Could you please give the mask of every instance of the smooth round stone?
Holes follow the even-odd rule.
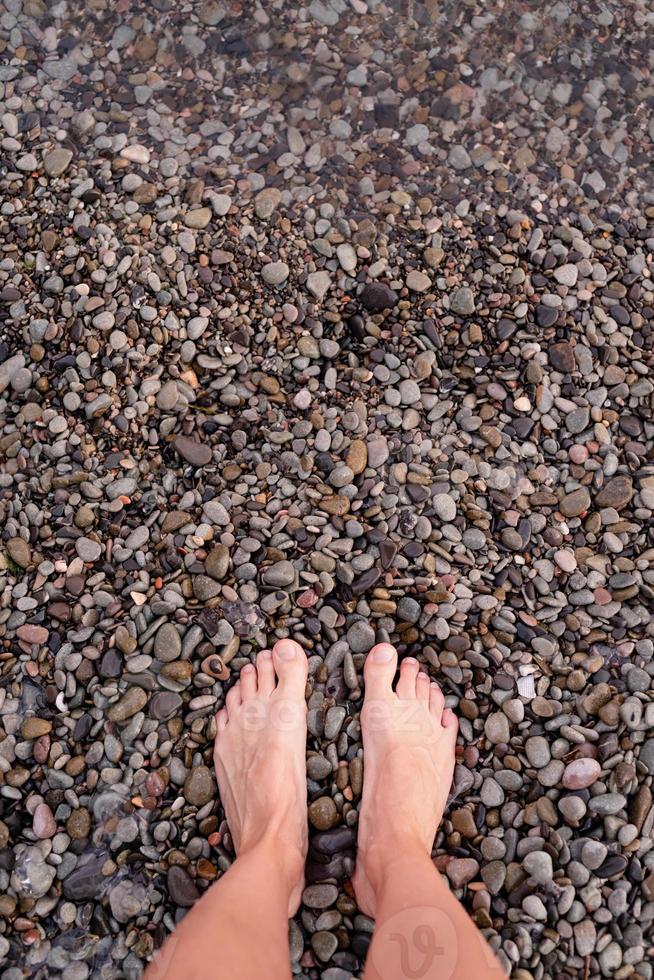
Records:
[[[403,405],[410,405],[419,401],[421,396],[420,388],[416,382],[411,379],[406,379],[401,381],[399,387],[400,398]]]
[[[484,729],[486,737],[491,743],[496,744],[508,743],[510,736],[510,729],[508,719],[504,713],[498,712],[494,712],[487,717],[484,724]]]
[[[112,721],[119,723],[125,722],[143,708],[147,702],[147,692],[141,688],[134,687],[127,690],[116,703],[109,708],[107,712],[107,717]]]
[[[454,858],[446,865],[446,875],[455,888],[460,888],[475,878],[479,872],[479,865],[478,861],[472,858]]]
[[[589,810],[602,816],[610,816],[618,813],[625,808],[627,801],[625,796],[619,793],[614,792],[612,793],[604,793],[590,799],[588,804]]]
[[[548,853],[544,851],[532,851],[523,857],[522,866],[526,873],[537,881],[543,883],[551,880],[553,876],[553,870],[552,859]]]
[[[626,675],[627,686],[630,692],[634,693],[639,692],[646,693],[654,684],[654,679],[644,670],[636,666],[630,666]]]
[[[81,537],[76,540],[75,545],[76,551],[78,555],[84,562],[91,563],[95,562],[100,556],[102,552],[102,546],[97,542],[89,538]]]
[[[559,800],[557,805],[559,810],[567,822],[572,826],[576,826],[582,821],[586,814],[587,810],[586,804],[579,796],[566,796]]]
[[[9,556],[13,562],[21,568],[26,569],[29,565],[31,561],[31,548],[23,538],[17,537],[9,539],[6,546]]]
[[[558,567],[569,574],[575,571],[577,567],[577,562],[575,556],[571,552],[564,550],[557,550],[554,555],[554,560]]]
[[[587,788],[599,779],[601,774],[601,766],[595,759],[583,757],[572,761],[566,766],[561,781],[563,786],[567,789],[575,790]]]
[[[505,795],[501,786],[493,779],[488,777],[483,780],[480,792],[480,798],[486,807],[496,807],[501,806],[504,801]]]
[[[328,962],[332,957],[338,948],[338,939],[333,933],[321,930],[311,935],[311,945],[318,959],[324,962]]]
[[[362,291],[359,298],[364,307],[372,312],[381,312],[386,309],[392,309],[397,304],[398,296],[396,292],[390,288],[387,284],[377,282],[367,284]]]
[[[185,869],[178,865],[173,865],[168,869],[167,876],[167,887],[170,898],[174,904],[180,907],[185,908],[191,907],[200,896],[200,892],[195,884]]]
[[[608,853],[608,849],[606,845],[599,841],[589,840],[584,843],[581,853],[581,860],[585,867],[592,871],[600,867],[606,858]]]
[[[432,285],[431,279],[426,274],[416,270],[411,270],[408,274],[406,280],[407,287],[412,291],[420,293],[427,291]]]
[[[157,660],[161,662],[167,663],[177,659],[180,655],[182,651],[182,641],[179,632],[172,623],[164,623],[159,629],[155,635],[154,648],[154,654]]]
[[[165,691],[156,693],[151,699],[149,707],[149,713],[150,717],[156,720],[163,721],[168,720],[178,714],[182,706],[182,699],[179,694],[172,692]]]
[[[462,538],[463,543],[467,549],[474,551],[480,551],[486,546],[486,536],[479,528],[467,528],[464,532]]]
[[[293,585],[296,579],[296,570],[289,560],[281,560],[265,569],[262,577],[264,584],[275,588],[286,589]]]
[[[33,818],[33,831],[36,837],[43,840],[51,838],[57,833],[57,825],[51,810],[49,806],[45,803],[39,803],[34,811]]]
[[[230,552],[226,545],[222,544],[218,544],[211,549],[205,560],[205,571],[208,576],[218,581],[222,581],[226,576],[229,568],[230,560]]]
[[[257,217],[263,220],[268,220],[279,205],[281,201],[281,192],[276,188],[263,188],[256,196],[254,202],[254,206]]]
[[[183,794],[186,801],[194,806],[201,807],[215,797],[216,790],[212,773],[207,766],[202,765],[193,767],[186,778],[183,788]]]
[[[338,820],[338,812],[335,804],[331,797],[323,796],[315,800],[309,805],[308,810],[309,820],[312,826],[319,830],[329,830]]]
[[[182,436],[177,436],[173,443],[176,450],[180,456],[192,465],[197,466],[201,466],[205,465],[211,461],[212,455],[211,448],[206,445],[188,437]]]
[[[455,290],[450,296],[450,307],[451,311],[459,315],[466,316],[472,315],[475,311],[475,305],[474,292],[468,287],[464,286]]]
[[[575,517],[580,515],[589,509],[591,502],[590,494],[586,488],[582,487],[564,496],[559,506],[561,513],[566,517]]]
[[[437,515],[444,522],[449,523],[453,522],[457,515],[457,505],[453,498],[446,494],[436,494],[432,500],[432,504]]]
[[[279,285],[287,279],[289,274],[289,268],[286,263],[281,261],[269,263],[262,268],[262,279],[269,285]]]
[[[334,904],[338,897],[338,888],[334,885],[326,883],[310,885],[304,890],[302,896],[302,904],[308,908],[317,909],[325,909]]]
[[[413,598],[408,596],[403,596],[399,601],[397,605],[397,614],[401,621],[409,623],[417,623],[421,614],[421,608],[419,603]]]
[[[366,620],[358,620],[349,627],[347,634],[347,641],[350,648],[353,653],[367,653],[375,644],[375,632],[372,626]]]
[[[530,764],[536,768],[541,768],[545,766],[549,763],[551,756],[549,742],[542,736],[532,736],[526,740],[525,747],[525,751]]]

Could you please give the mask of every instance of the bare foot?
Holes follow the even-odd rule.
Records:
[[[437,829],[441,821],[453,775],[458,724],[453,712],[444,708],[444,698],[439,686],[419,670],[418,662],[411,657],[403,660],[395,693],[391,687],[397,666],[397,653],[390,644],[379,644],[369,652],[364,669],[365,695],[361,718],[364,753],[364,781],[358,833],[358,857],[353,882],[358,905],[366,914],[374,916],[377,896],[386,864],[409,850],[415,853],[416,846],[430,855]]]
[[[263,843],[270,843],[281,865],[273,871],[284,875],[289,889],[289,917],[297,910],[302,892],[307,848],[306,713],[305,690],[307,674],[307,659],[301,647],[292,640],[280,640],[271,651],[259,652],[256,665],[243,666],[239,680],[228,692],[225,707],[218,713],[214,758],[220,795],[237,853],[242,853]]]

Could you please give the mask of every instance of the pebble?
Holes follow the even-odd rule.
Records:
[[[398,299],[397,293],[385,283],[370,283],[365,286],[360,295],[360,300],[364,307],[372,312],[380,312],[386,309],[391,309],[395,307]]]
[[[598,507],[612,507],[617,510],[621,510],[631,501],[633,494],[633,485],[630,477],[621,475],[615,477],[606,484],[598,493],[594,501]]]
[[[591,502],[588,490],[584,486],[564,496],[560,503],[560,511],[566,517],[576,517],[584,513],[589,509]]]
[[[262,578],[265,585],[271,586],[275,588],[287,589],[293,585],[296,579],[296,571],[292,563],[286,560],[282,560],[277,562],[264,570]]]
[[[147,700],[147,694],[142,688],[132,687],[127,690],[115,704],[111,706],[107,712],[107,716],[111,722],[123,723],[145,707]]]
[[[485,735],[492,744],[499,744],[508,743],[510,736],[510,731],[509,722],[505,714],[498,712],[494,712],[487,716],[484,726]]]
[[[268,220],[279,206],[281,199],[281,193],[277,188],[271,187],[262,189],[256,196],[254,202],[255,212],[258,218],[264,220]]]
[[[334,802],[330,797],[322,796],[310,803],[308,810],[309,820],[312,826],[318,830],[325,831],[331,828],[335,823],[338,816],[336,806]]]
[[[307,277],[307,288],[309,292],[316,300],[321,301],[327,293],[331,285],[331,276],[325,271],[311,272]]]
[[[213,774],[209,768],[202,765],[192,767],[184,783],[183,790],[184,797],[187,802],[195,806],[201,807],[214,798],[216,791]]]
[[[173,865],[168,869],[166,882],[169,895],[173,904],[182,908],[190,908],[200,896],[198,889],[186,870],[178,865]]]
[[[45,803],[41,803],[36,806],[33,815],[33,832],[37,838],[43,840],[51,838],[56,834],[57,830],[56,822],[49,806]]]
[[[91,563],[97,561],[102,553],[102,548],[98,541],[85,537],[81,537],[76,540],[75,545],[76,551],[78,555],[84,562]]]
[[[567,789],[577,790],[586,788],[590,786],[599,779],[601,772],[601,766],[595,759],[584,757],[571,761],[565,768],[561,781],[563,786]]]
[[[475,300],[473,291],[469,287],[465,286],[457,289],[450,295],[450,308],[453,313],[463,316],[471,316],[475,311]]]
[[[207,445],[190,438],[183,436],[177,436],[174,441],[174,447],[178,454],[185,460],[194,466],[203,466],[209,463],[212,458],[211,448]]]
[[[176,660],[180,655],[182,651],[182,641],[179,633],[175,626],[170,623],[164,623],[159,629],[155,635],[154,650],[154,654],[157,660],[166,663]]]
[[[289,269],[288,264],[281,262],[272,262],[263,266],[262,273],[262,277],[265,283],[269,285],[279,285],[287,279],[289,274]]]
[[[416,270],[411,270],[407,276],[406,282],[407,286],[411,291],[421,293],[427,291],[432,285],[430,278],[426,274]]]
[[[347,632],[347,641],[350,648],[353,653],[365,653],[370,650],[375,643],[375,631],[367,621],[363,620],[356,620],[349,628]]]

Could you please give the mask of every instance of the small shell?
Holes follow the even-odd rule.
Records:
[[[528,699],[535,697],[535,691],[534,676],[531,674],[517,678],[517,686],[519,695]]]

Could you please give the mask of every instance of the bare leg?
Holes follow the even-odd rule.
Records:
[[[291,976],[288,943],[288,917],[296,912],[302,891],[307,842],[306,770],[305,762],[307,660],[300,646],[291,640],[278,641],[273,650],[258,654],[256,670],[251,664],[242,669],[239,682],[227,693],[226,706],[217,716],[217,732],[214,756],[221,798],[238,856],[229,870],[200,899],[168,940],[146,974],[146,980],[195,980],[211,978],[249,980],[285,980]]]
[[[431,850],[452,780],[457,726],[455,714],[444,708],[443,694],[411,658],[403,660],[395,693],[391,686],[397,666],[397,653],[389,644],[381,644],[371,650],[365,665],[366,692],[362,714],[362,730],[365,753],[364,785],[359,825],[357,867],[353,882],[359,907],[377,920],[366,966],[366,980],[452,980],[500,980],[505,974],[487,943],[432,863]]]

